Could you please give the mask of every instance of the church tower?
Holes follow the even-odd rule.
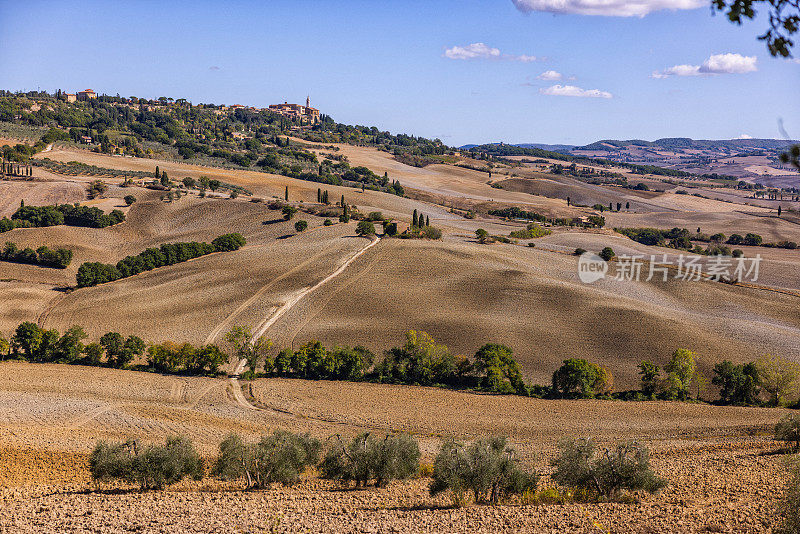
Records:
[[[310,108],[310,96],[307,96],[306,103],[306,107],[309,108]]]

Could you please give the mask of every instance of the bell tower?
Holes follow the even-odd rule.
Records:
[[[306,107],[309,108],[310,108],[310,96],[307,96],[306,103]]]

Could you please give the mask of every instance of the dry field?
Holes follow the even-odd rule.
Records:
[[[764,436],[782,411],[653,402],[550,401],[388,385],[261,379],[246,387],[259,409],[247,409],[234,402],[227,379],[180,378],[116,370],[8,362],[0,364],[0,394],[3,398],[0,427],[0,530],[17,532],[236,531],[321,532],[609,532],[766,532],[775,520],[774,502],[780,496],[785,475],[781,456],[773,454],[779,447]],[[210,462],[218,443],[232,430],[251,438],[275,428],[306,431],[318,436],[399,430],[415,433],[422,442],[424,461],[430,461],[443,435],[467,439],[491,433],[507,434],[522,455],[524,464],[547,475],[556,440],[563,435],[594,435],[604,443],[630,439],[644,440],[651,448],[653,468],[671,483],[662,493],[628,504],[519,505],[451,507],[447,497],[428,497],[426,478],[394,483],[383,489],[343,491],[333,484],[310,478],[296,488],[243,492],[236,485],[208,479],[201,482],[185,482],[167,490],[142,494],[116,485],[98,491],[88,475],[87,454],[96,440],[134,438],[155,442],[174,432],[189,435]]]
[[[308,531],[319,532],[632,531],[768,531],[784,478],[782,462],[767,434],[782,411],[655,402],[547,401],[398,386],[289,380],[262,380],[241,385],[226,379],[190,378],[104,369],[2,362],[0,366],[0,531],[43,532]],[[341,146],[353,165],[365,165],[440,203],[322,185],[365,212],[378,210],[406,222],[417,208],[445,231],[442,242],[383,239],[365,251],[369,241],[355,236],[355,223],[323,227],[321,218],[300,214],[310,229],[301,234],[263,203],[191,195],[171,203],[160,201],[161,192],[112,186],[97,206],[113,210],[130,191],[138,197],[123,224],[103,229],[59,227],[12,230],[0,237],[23,246],[65,246],[75,251],[72,265],[64,271],[0,262],[0,331],[7,335],[23,319],[62,330],[78,323],[94,338],[111,329],[152,341],[217,342],[232,325],[263,326],[279,348],[318,339],[329,345],[365,345],[377,353],[401,342],[408,329],[424,329],[457,353],[470,356],[489,340],[512,346],[528,380],[544,384],[565,357],[585,357],[611,369],[618,391],[636,386],[636,364],[646,358],[662,365],[676,347],[687,347],[700,352],[699,369],[709,378],[712,365],[724,357],[742,363],[769,351],[800,361],[800,252],[751,247],[745,253],[764,255],[761,284],[795,293],[730,286],[712,282],[620,282],[609,279],[587,286],[577,279],[575,247],[597,251],[610,244],[618,254],[673,254],[671,250],[641,245],[609,231],[557,231],[530,246],[477,244],[473,236],[477,227],[505,235],[522,224],[494,219],[465,219],[447,210],[451,203],[486,206],[515,205],[569,217],[588,211],[567,207],[563,197],[632,200],[632,213],[605,213],[609,226],[701,227],[703,232],[759,232],[768,240],[800,239],[800,224],[774,217],[770,209],[669,193],[647,193],[525,176],[512,180],[521,190],[490,188],[487,173],[444,165],[410,168],[371,148]],[[672,483],[666,491],[634,504],[447,508],[447,499],[426,496],[427,479],[395,484],[383,490],[343,491],[325,482],[307,480],[300,488],[247,492],[213,481],[183,484],[164,492],[94,491],[86,470],[86,455],[97,440],[136,437],[151,442],[179,432],[190,436],[208,458],[230,430],[252,438],[277,427],[305,431],[318,436],[404,430],[417,434],[428,461],[446,434],[468,439],[490,433],[509,435],[527,463],[546,473],[556,440],[563,435],[593,435],[603,440],[640,439],[652,446],[654,467]],[[210,255],[96,287],[67,291],[82,261],[112,262],[165,242],[207,240],[232,231],[242,232],[248,244],[237,252]],[[174,179],[204,175],[249,188],[259,197],[281,196],[288,184],[292,201],[313,202],[318,184],[273,175],[55,149],[46,157],[119,169],[150,170],[157,164]],[[82,201],[87,179],[41,174],[41,181],[0,183],[0,215],[13,213],[22,197],[29,204]]]

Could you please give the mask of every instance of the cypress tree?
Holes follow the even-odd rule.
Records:
[[[342,193],[340,204],[343,208],[346,207],[344,196]]]
[[[430,226],[430,223],[429,218],[430,217],[426,216],[425,226]]]
[[[412,226],[416,227],[417,225],[418,227],[418,216],[416,208],[413,212],[412,221]]]
[[[284,197],[287,202],[288,200],[288,184],[285,188],[285,193]]]
[[[155,173],[155,177],[157,180],[160,179],[160,171],[159,166],[156,166]]]
[[[321,203],[321,197],[322,195],[321,188],[318,188],[317,195],[317,203]]]

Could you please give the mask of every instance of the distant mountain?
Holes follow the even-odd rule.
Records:
[[[554,144],[532,143],[521,143],[519,144],[507,144],[505,145],[523,148],[533,148],[559,152],[567,152],[575,148],[575,145]],[[479,146],[488,146],[484,145],[469,144],[458,147],[459,149],[466,150]],[[487,145],[501,145],[504,143],[491,143]]]
[[[772,150],[781,149],[798,142],[775,139],[742,139],[720,140],[696,140],[689,138],[664,138],[654,141],[636,140],[601,140],[581,147],[572,147],[573,150],[580,150],[613,152],[627,149],[633,147],[667,149],[665,150],[726,150],[730,151],[753,150]]]

